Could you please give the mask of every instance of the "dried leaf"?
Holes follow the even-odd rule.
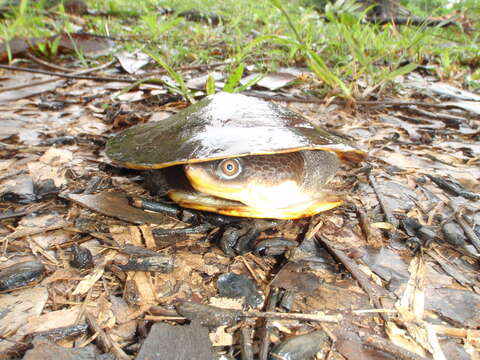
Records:
[[[166,216],[158,213],[147,212],[129,205],[127,197],[123,194],[119,193],[111,193],[105,192],[92,195],[66,194],[65,197],[81,205],[108,216],[111,216],[129,222],[137,224],[151,223],[160,224],[166,222]]]
[[[140,52],[131,53],[125,51],[115,54],[115,56],[119,61],[124,70],[130,74],[134,74],[138,72],[142,67],[149,63],[150,58],[147,54]]]

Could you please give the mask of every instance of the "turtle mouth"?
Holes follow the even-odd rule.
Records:
[[[221,198],[196,191],[190,191],[175,189],[169,191],[167,194],[174,202],[183,207],[198,210],[218,213],[225,215],[241,217],[261,218],[282,219],[296,219],[311,216],[320,212],[326,211],[336,207],[342,205],[343,201],[334,197],[328,197],[315,200],[309,203],[304,203],[282,209],[252,207],[237,201]]]

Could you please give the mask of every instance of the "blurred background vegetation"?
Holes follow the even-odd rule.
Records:
[[[395,77],[411,72],[419,66],[427,68],[440,79],[462,81],[467,87],[477,88],[480,80],[479,30],[480,6],[478,0],[455,1],[451,0],[342,0],[330,1],[322,0],[264,1],[238,0],[148,0],[142,1],[120,0],[67,0],[63,1],[41,0],[4,1],[1,10],[0,36],[7,41],[20,37],[36,37],[68,32],[85,32],[108,36],[118,41],[116,50],[145,51],[158,58],[163,64],[174,68],[184,65],[228,61],[228,72],[242,74],[244,70],[264,73],[273,71],[283,66],[308,67],[316,76],[317,83],[312,86],[313,95],[324,95],[329,92],[349,97],[359,95],[358,85],[367,88],[390,86]],[[85,11],[73,14],[69,7],[73,3],[85,5]],[[196,19],[188,12],[198,15]],[[407,19],[403,25],[400,19]]]

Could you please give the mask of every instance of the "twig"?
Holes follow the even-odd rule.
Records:
[[[115,63],[119,60],[115,59],[111,61],[100,65],[96,67],[80,70],[73,73],[75,74],[85,74],[98,71],[111,66],[115,64]]]
[[[18,170],[18,171],[0,176],[0,181],[15,176],[26,172],[26,170]]]
[[[263,329],[262,327],[263,332],[261,336],[261,341],[259,354],[258,356],[259,360],[268,360],[268,355],[270,343],[270,335],[271,331],[270,326],[270,321],[267,319],[265,319]],[[271,289],[270,295],[267,306],[266,310],[269,312],[273,311],[275,308],[278,300],[279,290],[276,288]]]
[[[114,354],[116,359],[125,360],[130,360],[130,358],[120,347],[117,343],[113,341],[109,334],[106,333],[98,324],[95,319],[90,313],[86,313],[85,315],[87,323],[90,329],[94,334],[98,334],[97,338],[99,347],[105,352],[110,352],[110,351]]]
[[[461,185],[455,182],[450,181],[441,177],[434,176],[430,174],[426,174],[429,179],[442,189],[456,196],[461,196],[467,199],[472,200],[476,200],[480,197],[478,194],[471,192],[467,190]]]
[[[459,328],[450,327],[442,325],[434,325],[432,324],[431,326],[437,334],[440,334],[454,337],[465,338],[472,338],[470,339],[476,338],[476,339],[480,338],[480,330],[471,329]]]
[[[233,62],[232,60],[227,60],[227,61],[208,64],[199,64],[193,65],[183,66],[176,68],[175,67],[175,71],[181,71],[198,70],[212,68],[227,65]],[[146,76],[148,77],[156,75],[160,75],[167,74],[167,71],[164,69],[156,71],[148,72],[141,74],[144,78]],[[263,61],[266,59],[259,59],[259,61]]]
[[[54,72],[44,70],[20,67],[5,65],[0,64],[0,68],[15,71],[19,71],[28,72],[73,79],[82,79],[107,82],[111,81],[120,82],[131,83],[135,83],[139,81],[149,82],[149,77],[152,75],[158,75],[167,74],[166,70],[161,70],[154,72],[147,73],[142,74],[142,78],[101,77],[82,75],[88,72],[87,71],[82,71],[76,72],[69,74]],[[177,71],[190,70],[200,68],[207,68],[216,67],[230,63],[228,62],[218,62],[220,63],[206,64],[201,64],[190,66],[181,67],[175,70]],[[90,72],[96,71],[103,67],[99,67],[87,70]],[[107,64],[110,65],[109,66],[117,61],[115,60]]]
[[[410,107],[409,111],[425,116],[442,121],[445,123],[450,124],[458,124],[468,121],[465,118],[454,115],[448,114],[436,113],[416,108],[417,107]]]
[[[378,187],[376,182],[374,178],[370,173],[368,177],[370,183],[376,195],[384,213],[386,221],[393,225],[396,229],[397,228],[399,224],[398,220],[395,218],[387,205],[385,198],[382,193],[378,190]]]
[[[255,272],[243,256],[240,256],[240,258],[244,265],[252,276],[257,284],[260,286],[262,285],[262,283],[261,279],[259,279]]]
[[[64,339],[68,337],[74,337],[86,334],[88,327],[86,324],[75,324],[70,326],[59,327],[47,330],[39,331],[31,333],[27,335],[26,339],[30,341],[36,337],[43,337],[47,338],[51,341],[58,341]]]
[[[394,355],[396,359],[405,360],[427,360],[425,358],[396,345],[389,341],[385,339],[375,335],[369,335],[363,339],[367,345],[377,349]]]
[[[457,108],[461,109],[463,108],[452,103],[448,104],[434,103],[430,103],[414,101],[403,101],[387,100],[377,101],[359,100],[355,102],[360,105],[374,106],[397,107],[406,107],[417,106],[437,108],[444,109]]]
[[[274,312],[266,311],[268,312],[254,311],[241,311],[239,310],[234,312],[238,317],[251,318],[279,319],[281,319],[325,322],[337,323],[341,321],[344,317],[340,313],[329,315],[321,313],[314,314],[314,313],[309,314],[299,313],[288,313]],[[145,318],[147,320],[155,320],[153,321],[164,320],[170,317],[162,316],[156,316],[146,315]],[[188,319],[186,318],[180,318],[176,316],[173,319],[177,320]]]
[[[112,81],[130,83],[134,83],[140,81],[137,79],[129,79],[110,77],[100,77],[83,75],[79,74],[75,75],[76,74],[70,74],[58,73],[44,70],[28,68],[12,66],[0,64],[0,68],[15,71],[21,71],[25,72],[36,73],[53,76],[66,78],[73,79],[82,79],[98,81],[103,81],[107,82]],[[147,79],[144,81],[146,82],[149,80]]]
[[[379,230],[371,227],[369,219],[367,213],[362,209],[358,206],[355,206],[355,208],[358,218],[361,229],[366,239],[366,243],[370,246],[377,247],[381,246],[381,242],[377,236]]]
[[[417,106],[434,108],[445,109],[456,108],[463,109],[463,108],[452,103],[447,104],[439,103],[430,103],[415,101],[382,100],[378,101],[362,100],[356,100],[354,104],[360,105],[371,106],[394,107],[408,107]],[[244,94],[251,96],[260,98],[271,101],[305,103],[326,104],[328,100],[315,98],[299,98],[276,95],[268,95],[253,91],[245,91]],[[328,103],[339,104],[344,104],[347,102],[342,99],[334,99]]]
[[[41,85],[50,83],[58,81],[62,81],[61,80],[56,78],[55,79],[51,79],[50,77],[50,79],[34,82],[16,86],[10,87],[8,87],[0,89],[0,93],[19,90],[24,88],[28,88]]]
[[[271,312],[266,312],[250,311],[242,314],[243,316],[248,317],[257,317],[269,319],[280,319],[303,320],[310,321],[329,322],[333,322],[335,323],[341,321],[343,317],[341,314],[332,315],[318,314],[289,313]]]
[[[389,296],[389,292],[383,288],[371,282],[367,276],[358,266],[355,261],[349,258],[343,251],[334,248],[330,241],[322,237],[323,238],[318,237],[320,241],[324,244],[331,254],[332,253],[339,260],[358,282],[360,286],[368,295],[373,305],[378,309],[382,309],[381,297]],[[388,316],[384,312],[379,312],[379,315],[386,321],[388,320]]]
[[[43,60],[39,58],[34,55],[29,51],[28,50],[25,54],[27,58],[28,58],[38,64],[44,66],[53,70],[62,71],[67,73],[71,73],[75,72],[75,70],[56,65]]]
[[[397,25],[425,26],[440,27],[455,26],[461,28],[465,30],[461,24],[451,19],[442,20],[429,18],[425,18],[414,16],[407,17],[381,17],[379,18],[375,17],[371,18],[367,18],[366,21],[378,24],[383,25],[390,23]]]
[[[467,237],[479,253],[480,253],[480,240],[479,238],[473,230],[471,226],[467,223],[463,217],[464,216],[460,214],[455,217],[457,221],[464,231]]]
[[[24,88],[36,86],[40,85],[57,81],[59,81],[59,79],[49,79],[36,82],[21,85],[12,87],[4,88],[0,89],[0,93],[9,91],[13,91],[18,90]],[[115,60],[99,66],[94,68],[87,69],[81,70],[71,74],[73,76],[94,72],[107,67],[115,63],[117,61]],[[62,76],[61,74],[53,73],[50,74],[56,74],[53,76]],[[35,69],[29,69],[32,70],[37,70]],[[19,68],[22,69],[26,69],[24,68]],[[69,75],[70,74],[65,74],[65,75]],[[2,65],[0,65],[1,69]]]
[[[251,328],[249,327],[242,327],[241,330],[241,359],[244,360],[252,360],[254,359],[252,342],[253,332]]]
[[[480,252],[480,240],[469,224],[466,222],[463,216],[462,212],[458,207],[453,201],[449,201],[448,205],[455,213],[455,218],[458,223],[462,228],[463,229],[465,234],[477,251]]]
[[[57,230],[63,228],[64,228],[69,224],[65,221],[60,221],[55,224],[45,227],[40,227],[24,228],[13,232],[0,239],[0,243],[11,240],[27,236],[30,236],[50,231]]]
[[[188,319],[187,318],[182,316],[161,315],[160,315],[145,315],[144,319],[146,320],[157,321],[179,321],[183,322]]]
[[[284,313],[272,311],[261,312],[259,311],[245,311],[229,309],[221,309],[225,311],[230,311],[235,316],[239,318],[258,318],[271,319],[294,320],[314,321],[332,323],[337,323],[343,320],[343,315],[347,315],[350,314],[360,316],[372,316],[372,314],[379,314],[383,316],[383,314],[396,314],[397,310],[380,308],[376,309],[356,310],[346,310],[340,311],[334,314],[327,314],[319,313],[315,314],[295,313]],[[191,320],[189,317],[170,315],[145,315],[144,320],[161,321],[170,320],[174,321]],[[215,307],[208,305],[202,305],[202,307],[209,307],[215,309]]]
[[[480,240],[473,230],[471,226],[467,224],[461,213],[455,214],[455,218],[460,226],[461,226],[467,237],[473,245],[478,252],[480,252]]]

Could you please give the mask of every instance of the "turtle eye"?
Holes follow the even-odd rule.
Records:
[[[241,171],[241,169],[240,162],[236,159],[225,159],[220,162],[219,167],[218,167],[222,175],[223,175],[228,178],[233,178],[237,176],[238,176]]]

